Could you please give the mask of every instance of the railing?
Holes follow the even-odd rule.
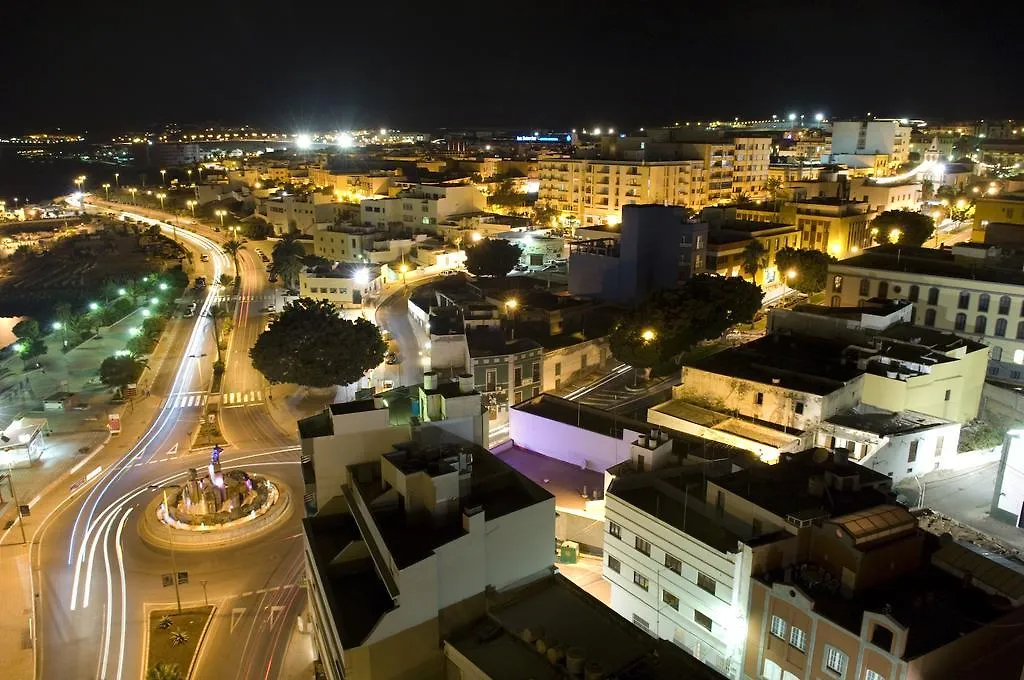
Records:
[[[378,573],[384,582],[392,599],[398,598],[399,591],[393,570],[393,560],[382,552],[378,544],[383,544],[383,539],[377,530],[366,521],[364,514],[369,515],[369,511],[361,495],[355,492],[350,485],[343,485],[343,494],[352,510],[352,514],[367,546]]]

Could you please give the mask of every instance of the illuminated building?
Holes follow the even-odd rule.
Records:
[[[888,156],[888,169],[892,170],[908,162],[911,148],[911,127],[898,120],[886,119],[874,119],[862,121],[837,121],[833,123],[831,154],[835,156],[854,155],[858,156],[883,155]]]

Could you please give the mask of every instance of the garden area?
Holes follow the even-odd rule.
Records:
[[[146,666],[146,680],[185,680],[203,637],[207,626],[213,615],[214,607],[210,606],[183,608],[179,614],[174,610],[153,610],[149,616],[149,633]]]

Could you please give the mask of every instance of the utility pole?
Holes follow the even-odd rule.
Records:
[[[23,544],[27,543],[27,540],[23,524],[23,517],[20,504],[18,499],[13,481],[13,470],[11,460],[11,454],[7,453],[8,473],[8,482],[11,494],[18,516],[17,518]]]

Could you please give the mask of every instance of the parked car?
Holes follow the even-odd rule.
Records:
[[[209,258],[208,254],[205,253],[201,254],[200,259],[203,262],[208,262]]]
[[[268,305],[263,308],[263,313],[272,313],[276,312],[276,306],[274,305]]]

